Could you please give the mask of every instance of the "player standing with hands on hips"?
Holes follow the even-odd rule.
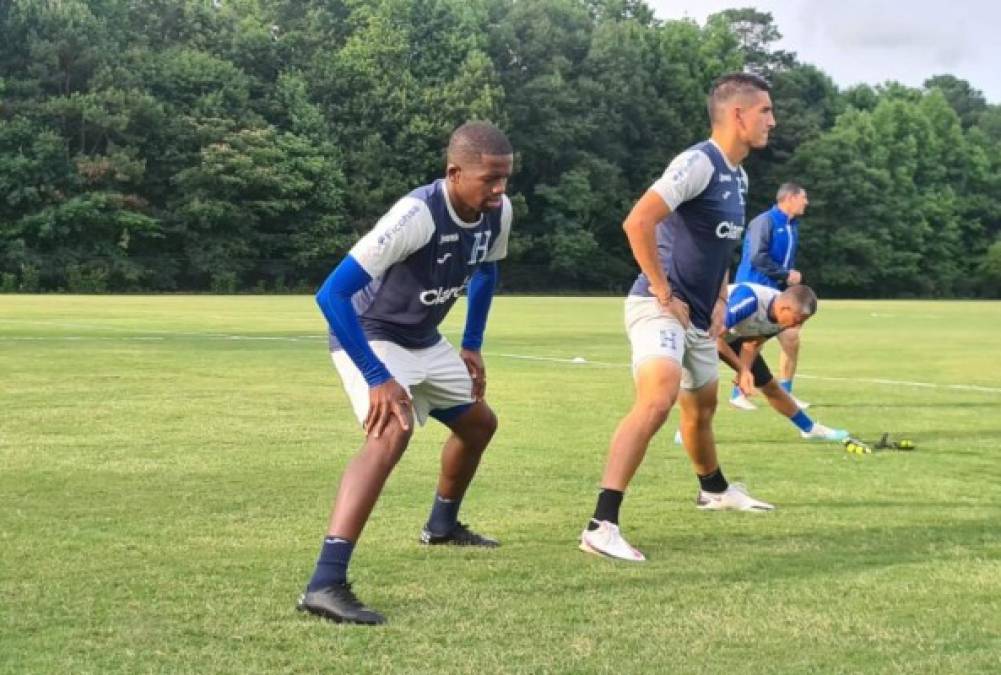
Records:
[[[506,256],[513,209],[504,192],[513,168],[513,149],[503,133],[487,122],[468,122],[453,132],[448,146],[446,177],[415,190],[396,203],[366,236],[362,237],[326,280],[316,298],[330,326],[332,359],[366,436],[362,447],[343,473],[316,569],[297,605],[300,610],[339,622],[382,624],[385,617],[360,603],[347,581],[347,570],[353,550],[386,480],[408,445],[415,422],[422,425],[430,415],[452,430],[442,450],[440,475],[430,517],[420,533],[420,543],[496,547],[499,542],[471,531],[457,519],[459,507],[497,425],[497,418],[484,400],[486,374],[480,348],[497,277],[497,261]],[[468,286],[468,310],[461,351],[457,352],[436,330],[458,297]]]
[[[682,152],[634,206],[623,225],[641,272],[625,302],[625,322],[631,345],[635,395],[634,405],[613,434],[594,515],[581,535],[581,550],[637,563],[646,557],[627,543],[619,528],[619,514],[624,492],[643,459],[650,441],[666,420],[676,400],[680,401],[683,444],[700,482],[696,503],[699,509],[765,511],[775,507],[752,497],[742,485],[727,483],[718,463],[712,423],[717,404],[718,368],[717,336],[722,335],[726,310],[728,267],[744,228],[747,176],[740,164],[752,149],[764,147],[775,124],[768,83],[756,75],[735,72],[717,79],[707,97],[712,137]]]

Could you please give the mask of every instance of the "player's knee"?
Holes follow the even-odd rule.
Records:
[[[712,402],[705,402],[695,407],[694,411],[694,417],[697,424],[705,425],[710,423],[714,417],[717,407],[717,403],[714,399]]]
[[[714,398],[713,400],[702,401],[686,405],[683,414],[683,419],[697,426],[702,427],[709,426],[714,418],[717,407],[717,403]]]
[[[485,403],[478,403],[465,414],[457,424],[451,426],[452,431],[461,439],[467,448],[480,452],[484,450],[498,429],[498,419],[494,412]]]
[[[665,397],[660,397],[645,400],[639,403],[637,407],[639,413],[644,427],[653,432],[657,430],[664,424],[667,419],[674,402],[672,399]]]
[[[386,468],[391,469],[396,465],[406,450],[413,432],[413,424],[410,428],[405,430],[397,425],[392,425],[381,434],[379,439],[370,440],[369,450],[372,457]]]
[[[783,352],[788,353],[798,351],[800,344],[800,338],[798,333],[784,336],[780,343]]]
[[[755,381],[755,387],[761,391],[767,398],[773,398],[780,395],[781,388],[777,381],[773,377],[766,382]]]
[[[470,440],[469,446],[478,449],[481,453],[486,448],[498,428],[498,419],[494,412],[488,407],[484,405],[477,413],[477,417],[468,434],[473,436]]]
[[[398,426],[394,427],[393,433],[395,434],[394,441],[399,449],[399,453],[402,454],[407,448],[414,431],[414,422],[411,418],[408,428],[404,429]]]
[[[481,424],[481,430],[485,437],[486,441],[489,441],[497,431],[499,423],[497,416],[490,408],[486,408]]]

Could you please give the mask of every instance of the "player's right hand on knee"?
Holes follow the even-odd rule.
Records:
[[[369,407],[364,426],[366,433],[378,439],[391,420],[395,417],[403,430],[408,430],[410,425],[410,416],[411,400],[406,390],[394,378],[369,389]]]

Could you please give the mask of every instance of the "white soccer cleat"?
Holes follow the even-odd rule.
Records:
[[[822,440],[827,441],[840,442],[848,438],[849,434],[847,430],[829,428],[819,422],[815,422],[813,426],[809,432],[805,432],[801,431],[801,438],[809,440]]]
[[[584,530],[581,535],[580,542],[580,549],[585,552],[632,562],[643,562],[647,559],[641,552],[629,545],[622,536],[618,525],[607,521],[592,521],[598,524],[597,530]]]
[[[682,445],[683,443],[682,435],[680,429],[676,431],[674,438],[674,443],[678,445]]]
[[[775,506],[766,502],[756,499],[749,494],[746,487],[741,483],[732,483],[723,493],[714,493],[706,492],[700,489],[696,501],[697,508],[703,510],[769,511],[774,510]]]
[[[804,410],[808,409],[811,405],[810,403],[802,401],[791,394],[788,394],[794,403],[799,409]]]
[[[738,410],[749,411],[757,410],[757,406],[748,399],[744,394],[743,394],[729,398],[729,404]]]

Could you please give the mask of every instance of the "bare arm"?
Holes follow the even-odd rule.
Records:
[[[729,270],[727,270],[722,283],[719,296],[715,304],[713,309],[709,331],[710,336],[714,338],[720,337],[726,331],[726,323],[729,277]]]
[[[762,346],[765,342],[765,338],[755,338],[757,339],[748,340],[744,342],[741,349],[740,360],[741,365],[749,369],[758,355]]]
[[[686,327],[689,322],[687,304],[673,296],[657,252],[656,226],[670,214],[671,210],[663,198],[654,191],[648,190],[635,204],[623,224],[633,255],[650,284],[650,290],[663,308],[671,313]]]
[[[721,335],[716,341],[720,357],[737,373],[733,383],[738,386],[744,395],[748,396],[752,394],[754,389],[753,375],[751,371],[751,367],[765,339],[748,340],[743,342],[739,356]]]
[[[650,282],[651,291],[665,306],[671,294],[669,285],[657,254],[656,225],[670,215],[670,209],[663,199],[657,193],[647,190],[635,204],[623,224],[623,228],[629,241],[632,252],[643,273]]]
[[[741,368],[740,358],[723,336],[717,337],[717,347],[720,358],[737,373]]]

